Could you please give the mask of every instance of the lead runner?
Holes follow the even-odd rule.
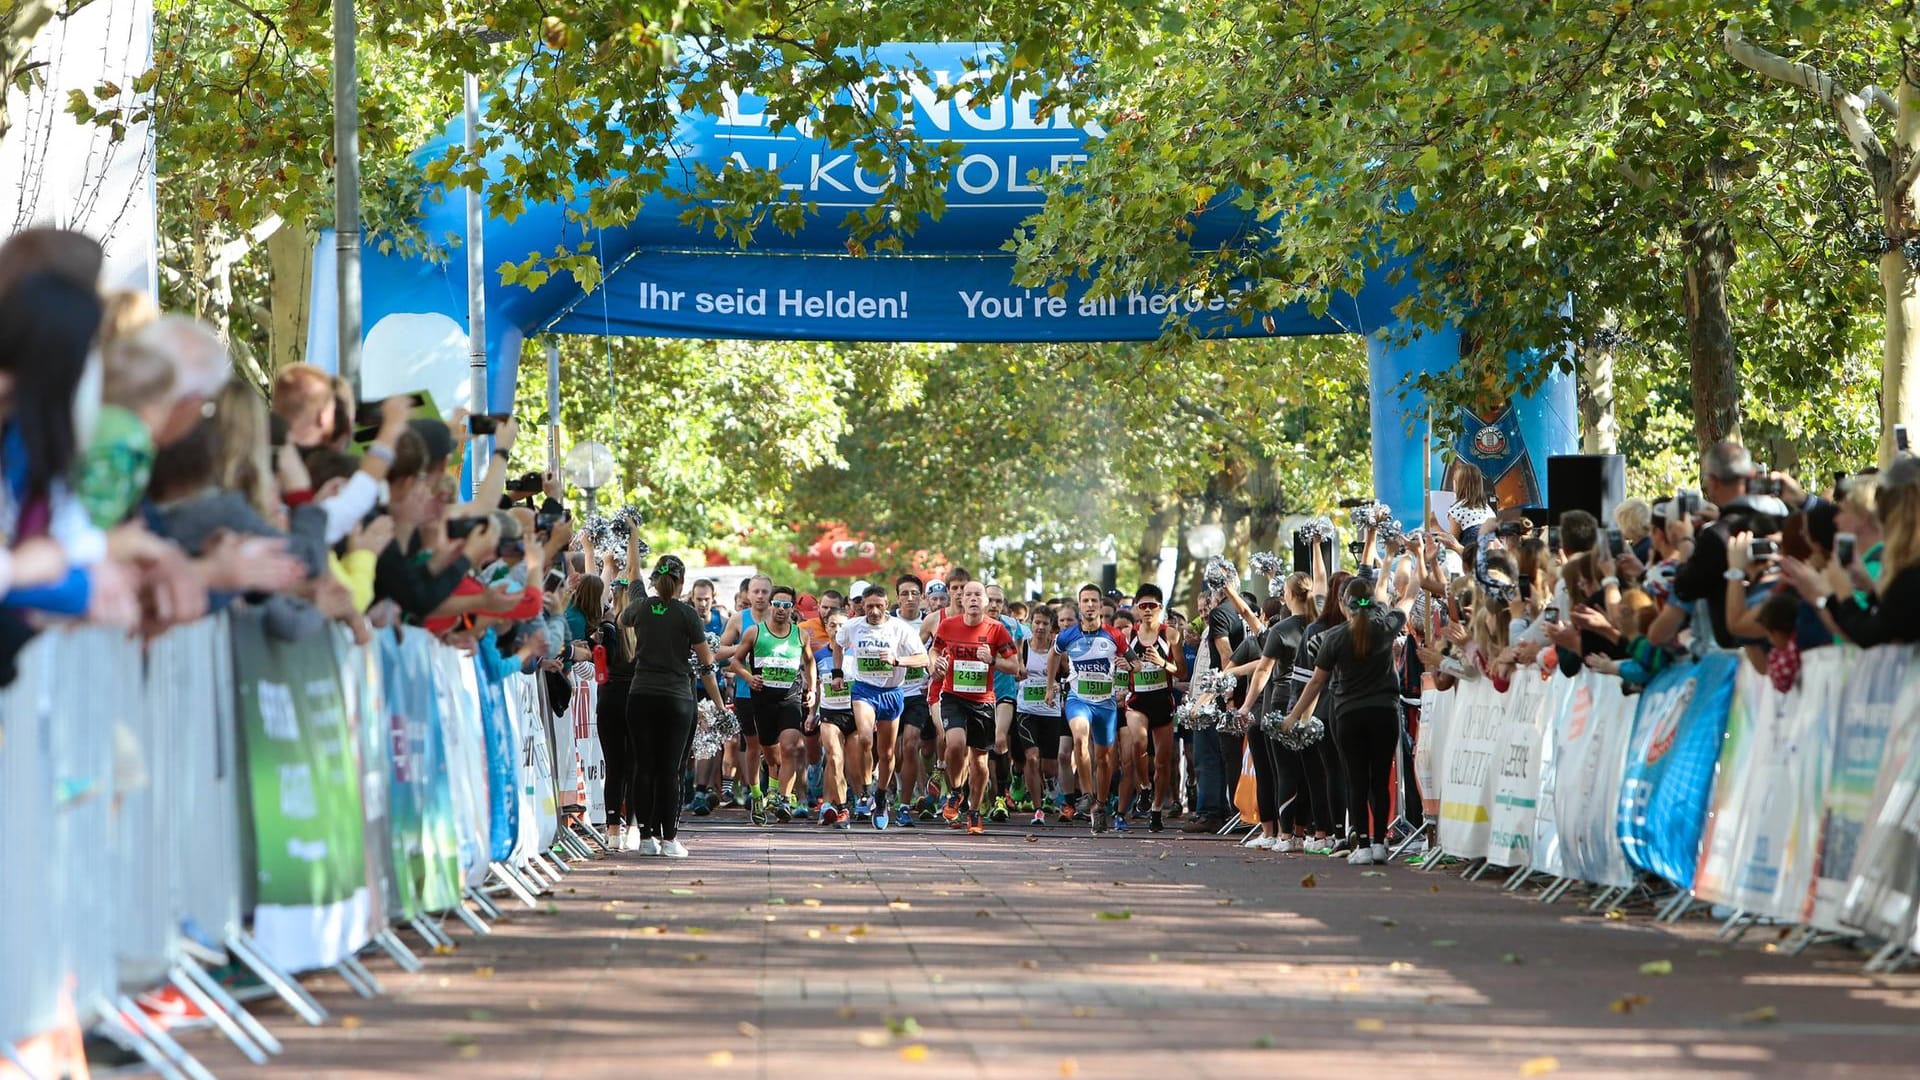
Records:
[[[934,686],[939,689],[949,777],[968,776],[966,830],[976,835],[984,832],[981,808],[989,778],[987,756],[996,742],[994,671],[1020,676],[1026,673],[1025,665],[1016,657],[1012,636],[998,619],[987,619],[985,586],[970,580],[960,591],[958,602],[961,614],[943,619],[934,632],[932,644]],[[960,797],[957,791],[950,798],[950,804]]]

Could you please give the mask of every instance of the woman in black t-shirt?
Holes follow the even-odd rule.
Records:
[[[1330,728],[1345,763],[1354,822],[1354,848],[1348,862],[1361,865],[1386,861],[1385,839],[1392,812],[1390,776],[1399,737],[1399,689],[1392,663],[1392,643],[1406,622],[1405,608],[1413,604],[1414,589],[1404,588],[1400,607],[1382,612],[1380,607],[1389,593],[1383,576],[1377,584],[1362,577],[1349,582],[1343,595],[1347,620],[1322,633],[1314,657],[1314,674],[1288,715],[1288,725],[1298,723],[1315,703],[1329,680],[1333,683],[1334,721]]]
[[[635,596],[618,617],[619,626],[633,631],[633,655],[626,714],[635,760],[635,781],[629,799],[643,832],[640,853],[684,857],[689,853],[676,837],[681,772],[697,721],[690,656],[700,669],[702,687],[716,707],[724,707],[703,622],[693,608],[677,598],[686,575],[683,561],[669,554],[658,561],[652,575],[652,596]]]

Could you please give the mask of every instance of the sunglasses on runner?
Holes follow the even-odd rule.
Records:
[[[1146,613],[1160,610],[1161,604],[1157,602],[1149,601],[1138,601],[1133,605],[1133,609],[1139,612]]]
[[[775,600],[770,602],[770,607],[784,610],[794,608],[795,605],[793,601],[783,601]]]

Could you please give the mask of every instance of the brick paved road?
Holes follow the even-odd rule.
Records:
[[[622,854],[571,874],[544,912],[511,912],[486,940],[455,929],[461,948],[411,977],[378,963],[388,997],[362,1003],[335,980],[314,980],[335,1023],[308,1030],[280,1012],[266,1014],[289,1048],[274,1076],[643,1077],[1146,1077],[1575,1076],[1916,1075],[1920,1053],[1920,976],[1865,979],[1851,950],[1826,945],[1792,958],[1753,935],[1737,947],[1714,941],[1707,922],[1656,930],[1644,916],[1606,920],[1500,893],[1494,885],[1396,867],[1370,871],[1329,859],[1247,852],[1225,841],[1139,834],[1117,838],[1004,826],[982,839],[936,831],[834,834],[796,825],[773,831],[704,822],[683,834],[695,857],[681,862]],[[205,1034],[188,1042],[224,1078],[257,1071]],[[1670,976],[1641,974],[1643,962],[1670,960]]]

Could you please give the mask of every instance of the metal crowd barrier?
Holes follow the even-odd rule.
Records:
[[[96,628],[43,633],[19,656],[19,678],[0,693],[0,909],[0,1077],[61,1076],[78,1063],[80,1031],[98,1029],[138,1053],[162,1077],[202,1080],[210,1074],[133,1000],[141,992],[171,986],[256,1064],[268,1061],[281,1044],[233,995],[231,984],[258,980],[309,1024],[327,1016],[298,978],[307,971],[333,971],[364,997],[381,991],[361,957],[378,951],[409,971],[425,963],[400,935],[405,930],[429,949],[450,944],[449,918],[485,934],[503,896],[532,907],[572,863],[606,852],[585,815],[560,812],[585,794],[598,747],[578,738],[570,715],[554,716],[544,678],[500,671],[410,629],[362,647],[333,632],[293,644],[272,641],[257,616],[241,613],[210,618],[146,642]],[[590,670],[573,676],[565,709],[594,701]]]

